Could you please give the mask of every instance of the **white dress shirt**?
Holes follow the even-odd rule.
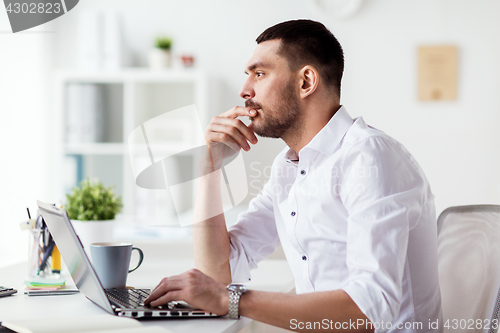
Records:
[[[248,210],[239,216],[237,224],[229,229],[231,244],[230,263],[233,282],[250,281],[250,270],[256,268],[258,262],[266,258],[281,244],[295,278],[297,293],[305,293],[343,289],[373,324],[377,332],[441,332],[442,328],[434,329],[430,326],[438,320],[441,327],[441,307],[437,268],[437,231],[434,202],[429,184],[419,165],[404,147],[386,134],[367,125],[362,118],[352,119],[342,106],[323,129],[297,154],[288,149],[283,150],[274,161],[270,178],[259,195],[250,202]]]

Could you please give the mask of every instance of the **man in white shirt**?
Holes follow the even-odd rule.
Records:
[[[193,229],[196,266],[200,269],[163,279],[146,302],[154,306],[180,299],[210,312],[234,317],[240,315],[287,329],[310,331],[333,330],[379,332],[441,332],[441,310],[437,268],[437,232],[433,197],[427,179],[418,164],[404,147],[386,134],[366,125],[362,118],[352,119],[340,102],[340,86],[343,70],[343,51],[337,40],[322,24],[307,19],[281,23],[266,30],[257,39],[258,46],[246,66],[247,79],[240,93],[245,100],[245,107],[236,107],[213,119],[205,135],[209,153],[203,172],[208,176],[200,178],[195,216],[206,216]],[[236,225],[227,230],[222,209],[220,190],[220,165],[234,150],[247,150],[258,141],[256,135],[283,139],[288,147],[277,156],[273,164],[270,179],[258,196],[252,200],[247,211],[240,216]],[[238,285],[225,286],[233,282],[242,282],[250,280],[250,271],[280,245],[282,246],[295,278],[297,295],[250,291]],[[236,117],[249,116],[251,123],[248,127]]]

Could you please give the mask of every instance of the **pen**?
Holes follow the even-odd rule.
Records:
[[[47,243],[48,241],[46,237],[46,227],[45,223],[43,219],[43,217],[41,217],[41,222],[42,238],[44,250],[45,251],[47,246],[49,245]]]
[[[50,232],[47,225],[43,219],[43,226],[45,238],[45,242],[44,246],[49,246],[52,239]]]
[[[54,240],[53,242],[52,240],[49,245],[44,254],[44,256],[42,262],[41,262],[39,270],[42,271],[44,270],[46,263],[49,257],[51,256],[53,248],[54,248],[55,244]]]
[[[32,220],[31,217],[30,212],[28,207],[26,207],[29,219],[28,221],[20,223],[20,226],[22,230],[31,229],[33,229],[35,225],[35,220]]]

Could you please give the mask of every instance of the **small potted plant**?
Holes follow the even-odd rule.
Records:
[[[114,193],[113,187],[107,187],[97,180],[85,179],[77,186],[72,189],[71,193],[66,196],[67,202],[64,207],[68,214],[76,231],[88,254],[89,247],[91,243],[112,241],[116,215],[120,211],[123,206],[121,198]]]
[[[149,58],[149,64],[152,69],[164,69],[170,67],[172,62],[171,47],[172,49],[172,38],[162,36],[155,39],[155,47],[150,51]]]

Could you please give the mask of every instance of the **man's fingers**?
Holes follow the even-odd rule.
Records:
[[[254,144],[257,143],[257,138],[254,133],[252,129],[251,131],[248,126],[247,126],[239,119],[233,119],[220,117],[216,117],[215,119],[214,117],[214,122],[211,124],[222,124],[227,126],[234,127],[250,142]]]
[[[257,114],[256,110],[246,107],[237,106],[217,117],[212,118],[211,124],[210,122],[205,133],[205,140],[210,147],[218,143],[224,143],[236,152],[243,148],[246,152],[250,150],[249,142],[255,144],[259,141],[258,140],[253,130],[248,127],[239,119],[236,118],[239,116],[247,116],[251,117]],[[214,161],[211,160],[213,170],[214,167]]]
[[[229,118],[235,118],[239,116],[247,116],[252,117],[256,115],[256,111],[249,107],[247,107],[237,106],[221,114],[220,117]]]
[[[144,302],[146,304],[148,304],[156,300],[166,294],[173,291],[177,290],[182,289],[182,284],[183,280],[178,279],[174,279],[168,278],[170,279],[165,279],[158,285]]]
[[[216,132],[211,132],[207,134],[205,138],[209,146],[213,147],[215,145],[219,143],[223,143],[230,147],[232,149],[238,152],[241,148],[240,144],[228,134],[224,133]]]
[[[172,301],[182,300],[181,294],[183,293],[179,290],[174,290],[176,291],[171,291],[155,300],[150,303],[151,307],[155,307],[166,304]]]
[[[217,141],[221,141],[224,137],[213,136],[212,133],[225,133],[237,142],[239,143],[240,147],[248,151],[250,147],[248,146],[247,141],[256,144],[258,140],[253,130],[246,126],[242,121],[238,119],[234,119],[219,117],[214,117],[211,122],[207,128],[206,137],[206,142]],[[248,149],[244,148],[248,147]]]
[[[247,141],[247,138],[242,134],[238,128],[228,125],[211,123],[210,127],[210,131],[207,136],[208,142],[213,141],[231,142],[235,142],[242,148],[247,151],[250,147]]]

